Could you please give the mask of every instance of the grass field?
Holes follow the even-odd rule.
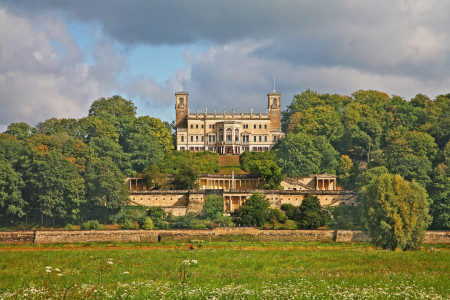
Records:
[[[132,244],[22,245],[0,245],[0,299],[88,299],[253,299],[450,299],[450,249],[439,245],[440,252],[432,252],[424,250],[412,252],[394,252],[377,250],[366,244],[326,243],[297,243],[211,242],[205,243],[197,242],[194,251],[189,251],[187,243]]]

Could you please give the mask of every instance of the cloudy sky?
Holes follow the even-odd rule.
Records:
[[[26,122],[32,126],[49,118],[79,118],[87,116],[90,104],[98,98],[119,94],[135,103],[139,115],[149,115],[171,122],[174,118],[174,93],[182,88],[190,93],[190,112],[209,110],[267,110],[266,96],[272,89],[275,75],[277,91],[281,92],[283,105],[287,105],[295,95],[309,88],[322,93],[350,94],[359,89],[375,89],[409,99],[422,92],[433,99],[436,95],[450,92],[450,0],[389,1],[335,0],[316,1],[312,0],[283,1],[271,0],[246,1],[186,0],[157,1],[143,0],[74,0],[70,1],[50,0],[0,0],[0,132],[13,122]]]

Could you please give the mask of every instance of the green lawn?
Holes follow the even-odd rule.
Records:
[[[448,248],[440,248],[440,252],[419,251],[413,252],[394,252],[377,250],[365,244],[325,243],[265,243],[243,242],[211,242],[195,247],[195,251],[189,251],[187,243],[133,244],[105,244],[0,246],[0,299],[36,299],[59,298],[74,299],[105,299],[111,297],[117,299],[141,299],[150,298],[161,299],[285,299],[291,297],[295,299],[331,299],[420,299],[428,297],[435,299],[449,299],[450,281],[450,252]]]

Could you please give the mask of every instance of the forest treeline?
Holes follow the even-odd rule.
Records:
[[[101,98],[93,102],[86,117],[79,119],[49,119],[33,127],[25,123],[12,123],[0,137],[0,221],[6,225],[16,225],[21,223],[54,224],[78,223],[93,219],[107,221],[119,213],[128,200],[128,191],[123,181],[129,176],[144,177],[149,188],[195,188],[195,179],[199,172],[218,173],[217,154],[202,152],[174,152],[174,127],[166,122],[147,116],[137,117],[134,103],[119,96],[108,98]],[[337,174],[339,183],[346,188],[359,189],[366,184],[370,174],[392,173],[399,174],[406,180],[416,182],[427,190],[433,219],[430,229],[450,229],[450,146],[449,142],[450,120],[450,94],[438,96],[433,100],[421,94],[409,100],[376,91],[358,91],[349,96],[321,94],[307,89],[295,97],[282,115],[282,128],[286,135],[269,153],[247,153],[241,157],[241,166],[247,171],[260,174],[265,179],[267,189],[277,189],[284,175],[293,177],[319,173]]]

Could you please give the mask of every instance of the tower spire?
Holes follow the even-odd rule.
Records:
[[[273,91],[275,94],[276,90],[276,82],[275,77],[274,75],[273,81],[274,85]]]

